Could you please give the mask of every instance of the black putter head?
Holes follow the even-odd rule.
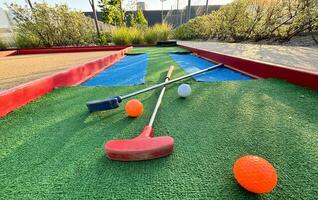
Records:
[[[120,96],[115,96],[117,97],[111,97],[107,99],[98,100],[92,101],[86,103],[87,107],[90,112],[100,111],[114,109],[120,106],[119,105],[119,104],[122,100]]]

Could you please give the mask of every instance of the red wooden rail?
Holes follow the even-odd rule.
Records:
[[[3,50],[1,51],[0,52],[0,58],[3,57],[15,55],[17,54],[17,50]]]
[[[218,63],[222,63],[234,69],[250,75],[254,77],[265,78],[275,78],[285,80],[291,83],[310,88],[318,91],[318,72],[310,71],[283,66],[254,60],[250,59],[246,59],[219,53],[198,49],[181,45],[179,46],[189,50],[195,53],[204,58],[212,60]]]
[[[58,87],[65,86],[71,86],[78,85],[85,81],[96,74],[105,69],[118,60],[128,51],[131,47],[126,48],[125,46],[118,51],[112,54],[102,58],[83,64],[74,67],[58,73],[44,77],[34,81],[15,87],[11,89],[0,92],[0,117],[4,116],[10,112],[46,94],[54,89]],[[39,53],[65,52],[69,52],[70,48],[58,48],[54,48],[54,50],[42,49],[24,50],[23,52],[24,54],[31,53]],[[76,51],[72,51],[70,52],[87,51],[87,49],[83,48],[76,48]],[[107,50],[111,50],[108,47]],[[93,49],[96,51],[96,48]],[[73,50],[75,48],[71,48]]]

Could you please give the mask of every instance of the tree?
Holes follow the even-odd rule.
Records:
[[[136,24],[142,26],[148,26],[148,22],[144,16],[143,11],[140,9],[138,9],[136,17]]]
[[[26,0],[26,1],[29,5],[32,10],[33,8],[33,6],[31,0]]]
[[[125,11],[126,10],[122,9],[122,1],[124,0],[100,0],[99,2],[99,6],[101,9],[103,17],[104,22],[108,24],[121,26],[124,25],[125,21]]]
[[[100,37],[100,33],[98,23],[96,11],[95,6],[94,0],[89,0],[89,2],[91,6],[93,12],[95,25],[98,37]]]
[[[135,16],[132,12],[129,16],[130,24],[131,27],[135,27],[136,25],[136,21]]]

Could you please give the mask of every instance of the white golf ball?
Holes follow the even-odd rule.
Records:
[[[178,95],[181,97],[186,97],[190,96],[191,92],[191,88],[189,84],[181,84],[178,88]]]

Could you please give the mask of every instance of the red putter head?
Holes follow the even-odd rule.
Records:
[[[149,126],[145,126],[145,127],[139,136],[135,138],[126,140],[111,140],[106,143],[104,147],[105,152],[108,158],[113,160],[128,161],[134,161],[147,160],[154,159],[170,155],[172,153],[174,145],[174,139],[168,136],[164,136],[151,138],[153,132],[153,128]]]

